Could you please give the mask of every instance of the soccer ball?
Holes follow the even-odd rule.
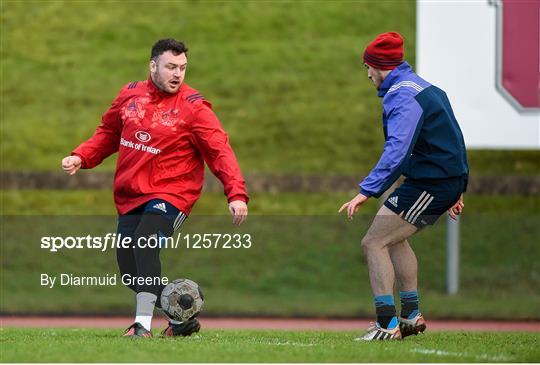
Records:
[[[176,321],[186,321],[199,314],[202,309],[204,302],[204,295],[199,285],[193,281],[188,279],[177,279],[165,286],[162,292],[160,299],[161,305],[163,310],[167,316]]]

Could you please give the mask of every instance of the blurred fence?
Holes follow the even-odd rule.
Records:
[[[363,177],[359,176],[294,175],[251,174],[247,173],[245,177],[249,192],[304,192],[347,191],[354,190]],[[114,173],[93,172],[89,173],[81,172],[71,178],[60,172],[30,171],[25,172],[17,171],[2,171],[0,177],[3,189],[107,189],[112,188]],[[472,176],[469,182],[468,193],[508,195],[534,196],[540,194],[540,176]],[[222,191],[222,185],[213,175],[207,174],[205,181],[205,191]]]

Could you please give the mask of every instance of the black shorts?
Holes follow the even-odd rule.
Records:
[[[460,177],[456,178],[431,180],[416,180],[408,179],[394,191],[384,203],[384,205],[405,220],[419,228],[434,224],[438,218],[456,203],[463,191],[465,182],[463,178]]]

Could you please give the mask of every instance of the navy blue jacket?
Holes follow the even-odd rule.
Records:
[[[359,184],[362,195],[380,197],[402,174],[408,178],[422,180],[462,177],[467,182],[469,169],[463,136],[448,99],[444,91],[432,85],[415,74],[407,61],[390,72],[382,83],[378,93],[379,97],[383,97],[383,125],[385,140],[384,150],[380,159],[368,176]]]

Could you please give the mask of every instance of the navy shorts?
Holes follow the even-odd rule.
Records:
[[[463,178],[459,177],[458,178],[421,180],[406,179],[404,183],[395,190],[384,203],[384,205],[405,220],[419,228],[434,224],[438,218],[454,205],[458,200],[463,191],[465,182]]]
[[[153,199],[143,204],[124,215],[119,215],[118,226],[118,232],[125,236],[131,236],[139,225],[144,214],[158,214],[166,219],[168,223],[168,232],[164,232],[165,236],[170,236],[174,231],[178,230],[187,217],[187,215],[165,200],[159,199]]]

